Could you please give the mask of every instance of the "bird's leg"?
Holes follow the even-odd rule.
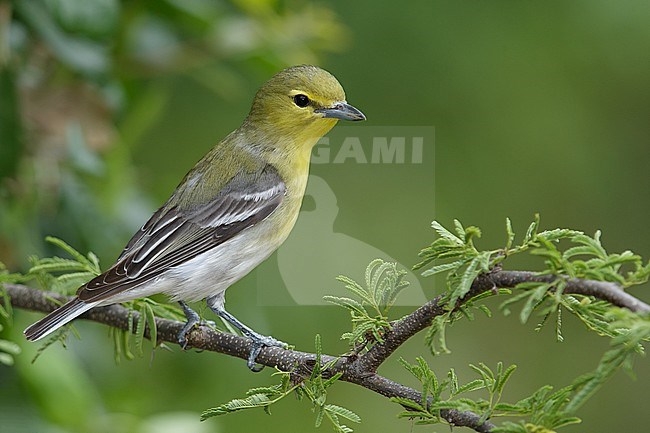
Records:
[[[182,308],[187,320],[187,321],[179,333],[177,338],[180,345],[184,351],[187,347],[188,342],[187,339],[187,333],[192,330],[195,325],[201,323],[200,315],[193,310],[183,301],[178,301],[178,302]]]
[[[247,362],[247,365],[250,370],[254,372],[260,372],[265,366],[256,366],[256,359],[263,347],[267,346],[287,348],[288,344],[269,336],[264,336],[256,332],[244,324],[231,314],[225,310],[223,303],[218,303],[208,302],[208,305],[218,316],[227,321],[235,327],[245,336],[252,340],[252,345]]]

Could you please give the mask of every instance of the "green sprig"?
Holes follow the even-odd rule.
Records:
[[[382,334],[391,327],[388,317],[388,313],[399,295],[409,284],[405,279],[406,271],[398,268],[396,263],[385,262],[380,259],[375,259],[367,267],[365,274],[365,287],[347,276],[340,276],[336,279],[345,284],[346,288],[355,298],[346,297],[324,296],[325,300],[346,309],[350,312],[352,320],[352,331],[343,334],[342,339],[348,340],[351,346],[364,345],[370,341],[383,341]]]

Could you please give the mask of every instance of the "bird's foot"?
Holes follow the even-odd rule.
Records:
[[[278,347],[286,349],[290,346],[286,343],[269,336],[265,336],[252,332],[247,332],[246,336],[252,340],[252,344],[247,363],[249,369],[254,372],[258,372],[263,371],[264,365],[256,365],[256,360],[261,351],[265,347]]]
[[[182,349],[186,351],[189,347],[188,345],[187,334],[196,326],[208,326],[213,328],[216,327],[215,322],[211,321],[202,320],[198,314],[193,310],[185,303],[179,300],[179,303],[183,309],[185,316],[186,314],[187,321],[179,333],[177,337],[178,342]]]
[[[183,327],[177,336],[177,340],[182,349],[185,350],[192,348],[188,344],[187,335],[191,332],[194,327],[199,326],[206,326],[211,328],[215,328],[217,324],[213,321],[207,320],[198,320],[196,321],[188,321]]]
[[[251,347],[247,361],[247,365],[250,370],[254,372],[260,372],[264,367],[263,365],[257,366],[256,361],[257,357],[264,347],[278,347],[286,349],[290,346],[286,343],[278,340],[272,337],[259,334],[244,324],[231,314],[224,309],[223,304],[223,300],[221,296],[208,298],[207,302],[209,307],[226,322],[238,329],[243,335],[252,341]]]
[[[188,348],[188,344],[187,335],[194,327],[198,322],[194,322],[188,321],[183,327],[179,333],[177,339],[179,344],[183,350],[187,350]]]

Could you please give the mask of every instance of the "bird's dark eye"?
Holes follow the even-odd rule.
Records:
[[[303,94],[298,94],[293,97],[293,99],[294,103],[299,107],[303,108],[309,105],[310,101],[309,97]]]

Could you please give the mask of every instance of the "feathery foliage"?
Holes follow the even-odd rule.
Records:
[[[398,269],[397,264],[384,261],[380,259],[374,259],[367,267],[365,274],[365,287],[348,277],[342,275],[337,277],[337,280],[345,284],[346,288],[355,298],[346,297],[324,296],[325,300],[349,310],[352,320],[352,331],[344,333],[341,338],[348,341],[352,347],[367,347],[367,343],[382,342],[382,334],[385,330],[390,329],[390,323],[388,319],[388,313],[398,296],[409,284],[404,278],[406,271]]]
[[[327,376],[332,364],[322,362],[322,349],[320,335],[316,335],[315,342],[315,358],[311,372],[308,377],[298,377],[288,372],[277,371],[273,374],[280,377],[280,383],[273,386],[252,388],[246,394],[245,398],[235,399],[211,409],[204,411],[201,416],[202,420],[247,409],[262,408],[270,415],[270,406],[278,402],[287,396],[294,393],[299,400],[306,399],[312,403],[312,410],[316,413],[315,427],[319,427],[325,417],[329,420],[334,430],[338,433],[351,433],[353,429],[341,423],[343,419],[357,423],[361,422],[360,417],[349,409],[336,405],[327,403],[327,390],[340,378],[341,372]]]
[[[427,268],[421,275],[428,276],[446,272],[446,291],[443,295],[449,306],[448,312],[435,318],[424,339],[433,354],[449,353],[445,336],[446,327],[463,317],[473,319],[470,309],[475,308],[491,315],[487,306],[480,303],[484,298],[499,295],[509,295],[500,307],[504,314],[511,314],[511,305],[520,304],[519,320],[525,324],[535,312],[543,318],[535,329],[540,330],[554,315],[557,341],[563,341],[561,330],[562,310],[573,314],[585,324],[587,329],[612,339],[611,349],[606,352],[595,370],[576,379],[571,385],[554,392],[550,386],[544,386],[530,396],[514,404],[489,404],[485,410],[483,400],[462,400],[466,409],[491,416],[506,415],[528,416],[528,421],[503,423],[496,431],[516,433],[550,431],[580,421],[573,414],[590,397],[620,368],[630,369],[635,355],[644,353],[642,343],[650,340],[650,319],[584,295],[563,293],[569,278],[576,278],[617,283],[622,289],[647,282],[650,275],[650,263],[644,263],[641,257],[629,251],[610,254],[603,247],[599,230],[591,237],[579,231],[568,229],[539,230],[539,216],[527,229],[520,244],[515,244],[515,235],[510,220],[506,219],[506,244],[503,248],[481,251],[475,247],[474,240],[480,237],[481,230],[472,226],[465,228],[459,221],[454,221],[454,232],[448,230],[435,220],[432,225],[438,237],[431,245],[420,252],[421,262],[415,265],[415,269]],[[471,299],[462,299],[468,294],[475,277],[501,266],[508,257],[522,253],[527,253],[542,260],[543,270],[538,274],[556,276],[551,282],[530,281],[517,285],[513,290],[503,289],[485,292]],[[439,398],[434,398],[430,408],[421,407],[428,415],[422,414],[422,422],[441,421],[434,410]],[[495,377],[480,365],[474,368],[484,379]],[[431,388],[430,373],[420,373],[421,382]],[[425,371],[421,363],[418,371]],[[413,366],[405,368],[412,372]]]

